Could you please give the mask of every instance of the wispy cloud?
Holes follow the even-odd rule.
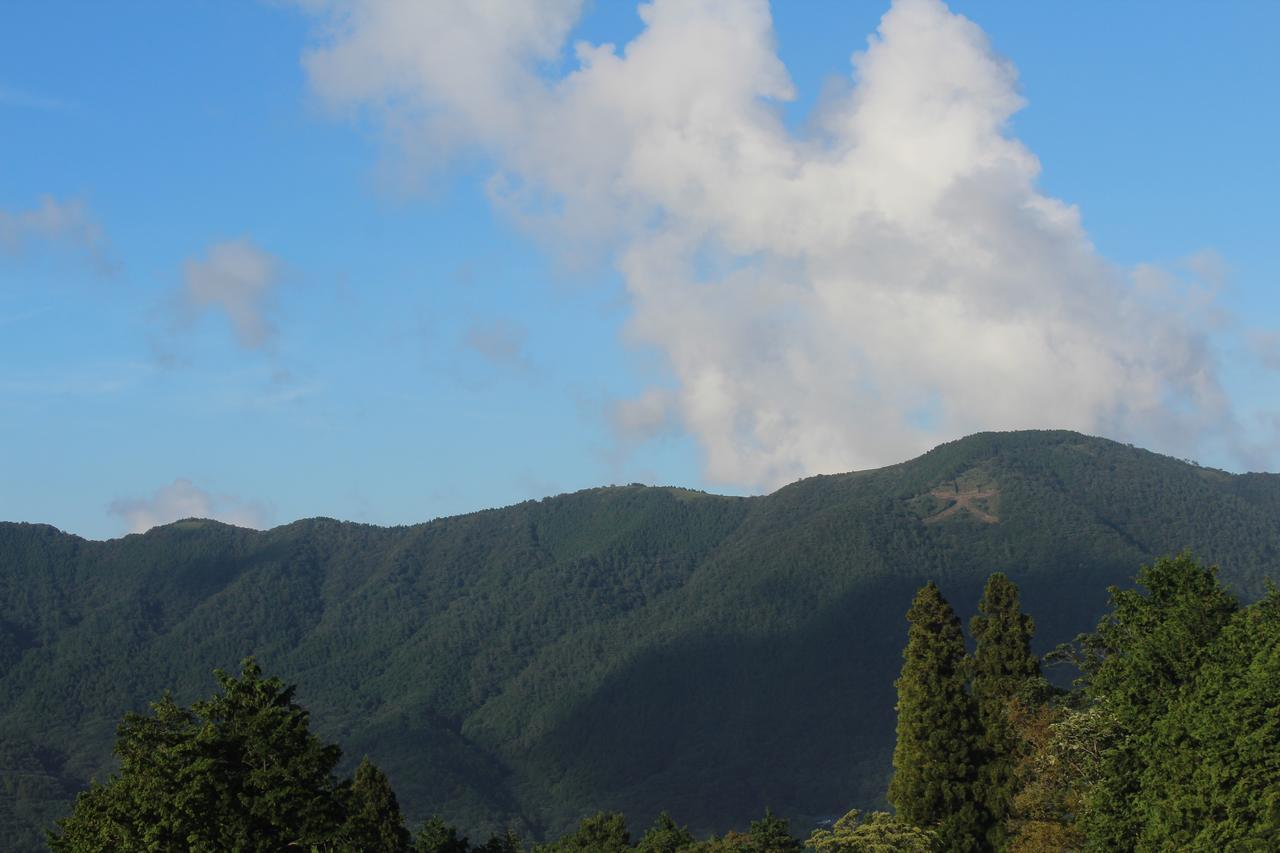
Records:
[[[583,6],[581,0],[495,0],[483,3],[312,0],[308,7],[325,18],[327,39],[304,57],[314,90],[335,106],[365,111],[385,125],[390,140],[434,164],[459,151],[482,152],[495,165],[489,193],[507,212],[576,253],[585,245],[606,246],[625,278],[632,308],[627,340],[663,353],[678,385],[673,392],[648,392],[615,413],[621,431],[642,436],[675,421],[699,439],[711,480],[763,489],[805,474],[867,467],[904,458],[943,439],[986,428],[1067,427],[1154,443],[1187,453],[1203,440],[1229,441],[1237,418],[1218,378],[1214,343],[1203,323],[1204,296],[1175,287],[1147,288],[1136,274],[1098,255],[1074,207],[1038,190],[1039,161],[1007,128],[1023,104],[1014,67],[996,54],[981,29],[937,0],[896,0],[853,63],[849,86],[827,100],[810,133],[788,130],[774,104],[795,95],[778,53],[766,0],[656,0],[639,6],[645,29],[625,47],[577,43],[575,68],[559,79],[548,77]]]
[[[527,337],[527,329],[519,324],[508,320],[498,319],[492,321],[475,323],[468,327],[462,339],[462,347],[479,355],[488,362],[496,367],[526,369],[530,366],[525,351],[525,344]]]
[[[227,495],[215,495],[198,487],[188,479],[180,478],[157,490],[148,498],[123,498],[112,501],[107,511],[124,522],[127,533],[142,533],[156,526],[187,518],[213,519],[237,526],[259,529],[267,525],[269,513],[263,505],[246,501]]]
[[[270,343],[276,331],[268,318],[272,295],[282,279],[281,264],[276,258],[246,238],[209,245],[204,257],[187,260],[183,270],[183,285],[179,308],[181,317],[189,321],[207,312],[220,313],[230,324],[241,346],[250,349],[261,349]]]
[[[50,112],[64,112],[71,108],[71,104],[66,101],[23,90],[0,82],[0,105]]]
[[[155,368],[140,362],[99,360],[91,363],[63,367],[28,370],[0,370],[0,391],[15,395],[88,397],[117,394],[138,386]]]
[[[34,208],[12,211],[0,209],[0,252],[15,258],[40,245],[63,247],[82,253],[99,272],[106,274],[113,272],[115,267],[103,229],[91,215],[85,203],[78,199],[60,201],[45,194]]]

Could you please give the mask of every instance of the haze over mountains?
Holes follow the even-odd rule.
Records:
[[[1003,570],[1019,584],[1042,650],[1090,628],[1105,606],[1105,586],[1128,581],[1144,561],[1186,548],[1222,567],[1222,577],[1248,599],[1280,572],[1280,475],[1227,473],[1072,432],[983,433],[938,447],[918,459],[877,470],[806,479],[759,498],[722,497],[678,488],[608,487],[407,527],[389,529],[316,518],[261,532],[192,519],[108,542],[88,541],[39,524],[0,524],[0,840],[13,849],[39,846],[40,830],[66,811],[76,788],[111,769],[110,744],[119,716],[172,688],[180,703],[208,693],[210,670],[256,654],[265,668],[296,684],[321,736],[341,743],[350,765],[366,754],[387,772],[412,822],[438,811],[477,835],[510,823],[530,835],[554,835],[596,808],[619,809],[641,826],[664,808],[699,833],[743,824],[770,806],[802,832],[810,821],[876,802],[886,787],[893,741],[894,687],[906,631],[903,615],[917,586],[935,579],[963,616],[972,611],[988,573]]]

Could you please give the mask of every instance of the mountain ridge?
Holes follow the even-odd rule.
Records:
[[[0,837],[26,844],[58,814],[77,785],[110,769],[109,744],[118,717],[172,688],[180,701],[207,693],[209,670],[252,654],[298,687],[322,734],[340,743],[352,763],[366,752],[387,771],[413,819],[439,811],[478,835],[510,822],[531,835],[554,834],[594,808],[617,808],[644,824],[663,808],[701,832],[742,824],[768,806],[803,820],[877,803],[887,779],[893,724],[893,688],[906,628],[902,616],[917,585],[935,579],[963,616],[970,614],[987,573],[1004,570],[1022,586],[1024,605],[1038,621],[1040,650],[1090,627],[1105,605],[1107,584],[1128,582],[1142,562],[1188,547],[1223,567],[1223,577],[1246,598],[1259,594],[1280,553],[1280,475],[1220,472],[1122,444],[1065,431],[979,433],[886,468],[805,478],[764,496],[722,496],[675,487],[605,486],[411,525],[383,527],[315,517],[262,531],[186,520],[112,540],[87,540],[42,524],[0,523],[0,776]],[[948,483],[978,501],[994,523],[962,508],[931,524],[948,506],[936,492]]]

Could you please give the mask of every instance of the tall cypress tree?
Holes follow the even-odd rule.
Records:
[[[397,798],[385,774],[365,757],[357,768],[351,786],[345,793],[347,819],[342,831],[344,841],[355,849],[372,853],[405,853],[410,849],[411,837],[405,826]]]
[[[1016,789],[1014,770],[1017,763],[1018,738],[1009,720],[1009,703],[1040,677],[1039,661],[1029,650],[1035,626],[1031,617],[1021,612],[1018,587],[1004,573],[994,573],[989,577],[976,615],[970,620],[970,632],[977,644],[972,669],[972,691],[982,729],[981,795],[992,821],[987,839],[993,849],[1002,849],[1005,842],[1005,825]]]
[[[966,688],[965,648],[960,621],[932,581],[917,592],[907,616],[910,627],[901,675],[896,684],[898,695],[897,739],[893,760],[895,772],[889,788],[889,800],[903,819],[918,826],[936,827],[947,851],[975,851],[985,849],[988,820],[975,789],[979,774],[980,727],[975,705]]]

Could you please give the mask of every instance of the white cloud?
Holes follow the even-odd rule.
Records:
[[[220,311],[231,324],[241,345],[251,349],[261,348],[270,342],[275,330],[267,318],[270,296],[280,281],[281,272],[278,260],[246,238],[213,244],[207,249],[205,258],[187,260],[184,266],[182,311],[189,318],[209,310]]]
[[[93,218],[82,200],[74,199],[62,201],[46,195],[41,197],[37,206],[31,209],[16,211],[0,210],[0,252],[13,256],[22,255],[34,245],[42,244],[66,247],[84,253],[97,270],[105,274],[112,272],[114,265],[110,258],[106,239],[102,228]]]
[[[108,508],[109,513],[123,520],[129,533],[143,533],[154,527],[185,518],[213,519],[237,526],[259,529],[265,526],[269,514],[262,505],[243,501],[227,495],[214,495],[194,485],[190,480],[179,478],[172,483],[157,490],[148,498],[124,498],[113,501]]]
[[[766,0],[656,0],[638,7],[646,29],[621,51],[610,45],[575,44],[576,67],[558,79],[548,73],[582,5],[572,1],[488,0],[472,3],[359,0],[310,4],[330,27],[305,61],[316,92],[335,106],[366,110],[382,121],[394,141],[436,165],[461,146],[485,151],[497,170],[489,186],[495,202],[572,253],[589,244],[607,247],[624,275],[633,307],[628,340],[663,352],[679,386],[670,398],[652,391],[616,413],[624,431],[654,430],[671,412],[702,444],[710,479],[764,489],[806,474],[854,469],[899,460],[942,440],[985,428],[1072,427],[1188,452],[1206,437],[1230,442],[1235,417],[1220,385],[1200,299],[1173,285],[1154,287],[1097,254],[1075,208],[1037,190],[1039,162],[1006,128],[1022,103],[1014,68],[994,54],[982,29],[936,0],[896,0],[865,49],[853,55],[852,85],[826,102],[818,134],[798,137],[784,126],[774,103],[792,97],[792,84],[777,54]]]

